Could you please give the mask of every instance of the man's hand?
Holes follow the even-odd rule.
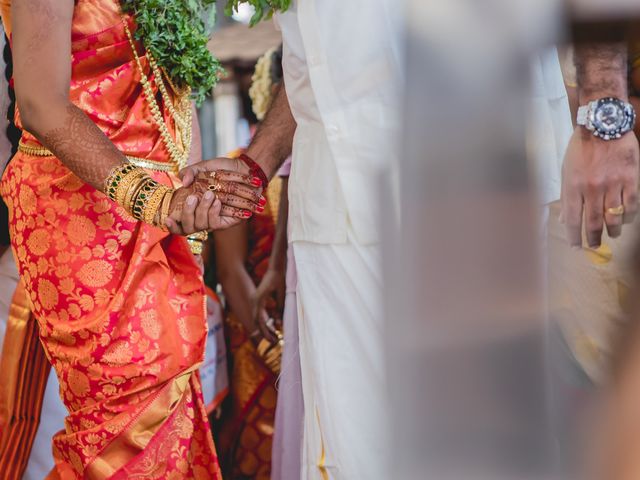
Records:
[[[636,214],[638,201],[639,163],[640,154],[638,142],[633,133],[628,133],[618,140],[606,141],[595,137],[581,127],[577,127],[573,134],[568,147],[564,161],[562,179],[562,219],[567,228],[568,240],[572,246],[582,246],[582,233],[583,213],[588,246],[593,249],[600,245],[604,225],[606,225],[609,236],[613,238],[618,237],[621,233],[623,223],[630,223]],[[607,210],[624,205],[624,215],[616,215]]]

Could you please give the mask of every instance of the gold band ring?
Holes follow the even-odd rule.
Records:
[[[214,192],[219,192],[223,191],[223,188],[221,184],[216,182],[212,185],[209,185],[208,189]]]
[[[607,213],[611,215],[618,216],[623,215],[625,211],[624,205],[620,205],[616,207],[607,208],[606,213]]]

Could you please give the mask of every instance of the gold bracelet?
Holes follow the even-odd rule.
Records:
[[[143,218],[146,223],[157,226],[154,221],[157,217],[157,213],[159,212],[162,201],[169,189],[169,188],[163,185],[159,185],[150,195],[147,200],[145,204],[144,209]]]
[[[201,255],[204,249],[204,242],[197,240],[187,238],[187,241],[191,251],[194,255]]]
[[[188,239],[191,240],[204,242],[207,241],[209,235],[207,231],[201,231],[197,232],[194,232],[194,233],[187,236]]]

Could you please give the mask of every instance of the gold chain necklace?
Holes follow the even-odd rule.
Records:
[[[154,60],[147,51],[148,59],[154,75],[154,79],[169,113],[175,122],[176,130],[176,138],[180,141],[181,145],[172,137],[153,91],[151,82],[145,73],[126,19],[122,17],[122,22],[133,53],[136,65],[140,74],[143,91],[150,108],[154,122],[159,129],[162,140],[169,153],[171,160],[179,171],[187,165],[190,153],[192,137],[192,109],[190,99],[190,88],[186,89],[179,97],[178,104],[181,111],[176,110],[166,89],[162,77],[162,73]]]

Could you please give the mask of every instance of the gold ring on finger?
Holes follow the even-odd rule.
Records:
[[[616,207],[607,208],[606,213],[611,214],[609,215],[619,216],[623,215],[625,211],[624,205],[620,205]]]
[[[221,184],[216,182],[212,185],[209,185],[208,189],[214,192],[221,192],[223,189]]]

